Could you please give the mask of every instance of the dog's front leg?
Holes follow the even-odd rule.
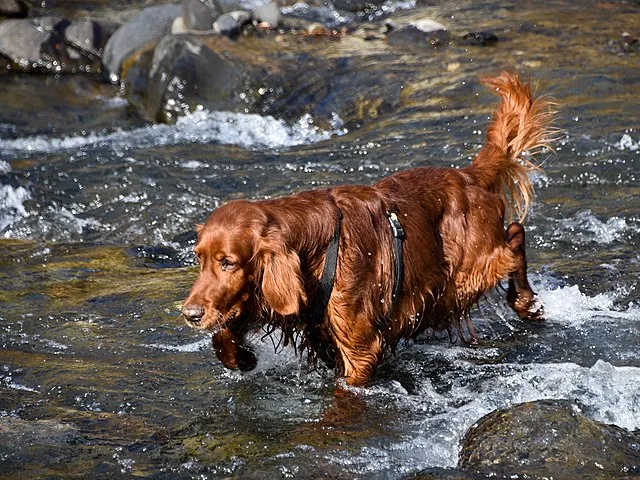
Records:
[[[525,248],[525,233],[524,228],[519,222],[514,222],[509,225],[506,232],[506,242],[510,250],[514,253],[518,263],[517,268],[513,271],[509,273],[509,286],[507,294],[507,300],[509,304],[519,317],[529,320],[542,320],[544,313],[543,305],[538,301],[535,293],[530,286],[527,276],[527,264]]]
[[[213,335],[212,340],[213,348],[216,355],[226,368],[233,369],[238,369],[242,371],[248,371],[254,369],[257,363],[257,357],[249,346],[245,344],[244,336],[244,332],[232,330],[231,328],[224,328]]]

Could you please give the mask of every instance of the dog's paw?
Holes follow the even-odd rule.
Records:
[[[544,320],[544,306],[537,296],[532,291],[531,294],[523,294],[519,295],[514,299],[507,299],[511,307],[520,318],[531,321],[539,321]]]
[[[223,330],[213,335],[212,340],[213,348],[216,355],[226,368],[231,369],[237,369],[243,371],[249,371],[254,369],[257,364],[257,358],[255,354],[249,346],[242,343],[241,337],[236,336],[233,332]]]

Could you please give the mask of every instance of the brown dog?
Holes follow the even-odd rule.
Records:
[[[226,367],[248,370],[256,365],[256,357],[245,343],[246,334],[265,326],[269,332],[280,328],[285,340],[335,366],[350,385],[361,385],[370,380],[378,364],[392,351],[400,340],[416,336],[428,328],[440,330],[456,327],[460,330],[471,306],[504,278],[510,279],[507,300],[518,315],[527,319],[540,319],[543,313],[527,280],[523,227],[515,222],[504,228],[505,209],[509,206],[523,219],[534,190],[527,174],[539,168],[519,155],[547,145],[552,139],[550,102],[532,98],[529,86],[522,83],[515,74],[504,73],[484,80],[502,99],[489,125],[486,143],[472,163],[463,169],[422,167],[396,173],[371,186],[347,186],[304,192],[274,200],[230,202],[214,211],[204,226],[199,226],[195,249],[201,270],[182,311],[189,325],[213,331],[214,351]]]

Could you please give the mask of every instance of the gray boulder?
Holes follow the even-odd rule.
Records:
[[[168,123],[173,122],[176,118],[193,110],[199,104],[211,110],[233,110],[242,103],[240,96],[244,89],[247,69],[228,60],[222,55],[210,49],[194,36],[186,34],[177,36],[170,35],[161,40],[154,50],[151,58],[136,71],[137,79],[127,77],[127,83],[132,86],[137,85],[137,89],[128,91],[128,99],[148,120]]]
[[[117,25],[103,23],[87,19],[82,19],[72,22],[64,31],[64,41],[78,51],[88,56],[92,56],[97,58],[101,57],[104,48],[108,40],[117,28]]]
[[[52,16],[29,19],[11,19],[0,23],[0,54],[8,60],[10,68],[28,72],[34,71],[38,72],[47,71],[60,73],[99,70],[101,50],[108,36],[113,29],[100,23],[89,20],[79,20],[72,23],[64,18]]]
[[[25,2],[18,0],[0,0],[0,17],[15,18],[23,18],[27,16],[29,10],[28,6]]]
[[[255,21],[259,23],[264,23],[269,25],[275,27],[279,25],[281,20],[281,15],[279,7],[277,2],[270,2],[254,8],[252,13]]]
[[[208,31],[212,30],[214,22],[223,13],[222,9],[217,0],[182,0],[182,14],[186,30],[193,30]]]
[[[505,410],[495,411],[484,417],[469,431],[463,440],[458,468],[501,478],[509,478],[516,474],[524,478],[585,479],[637,478],[640,473],[640,435],[612,425],[607,425],[587,418],[580,413],[574,405],[566,401],[544,400],[517,405]]]
[[[180,16],[182,11],[180,6],[176,4],[168,4],[146,8],[130,21],[121,26],[109,39],[105,46],[102,61],[105,71],[112,82],[116,82],[120,79],[123,62],[130,56],[154,45],[169,33],[174,19]]]
[[[69,22],[57,17],[49,17],[45,19],[38,19],[46,28],[30,19],[11,19],[0,23],[0,54],[6,57],[14,67],[24,71],[43,70],[62,71],[68,59],[66,47],[57,29],[57,25],[67,26]]]
[[[240,34],[243,28],[251,23],[252,17],[250,13],[245,11],[235,11],[221,15],[213,24],[213,29],[216,33],[225,35],[233,38]]]

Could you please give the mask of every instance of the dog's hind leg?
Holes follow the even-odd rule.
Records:
[[[507,300],[512,309],[517,313],[519,317],[529,320],[542,320],[544,313],[543,305],[540,303],[530,285],[527,276],[527,264],[525,248],[525,233],[524,228],[519,222],[514,222],[509,225],[506,231],[506,242],[509,248],[513,253],[517,262],[517,266],[515,270],[509,273],[509,285],[507,295]]]

